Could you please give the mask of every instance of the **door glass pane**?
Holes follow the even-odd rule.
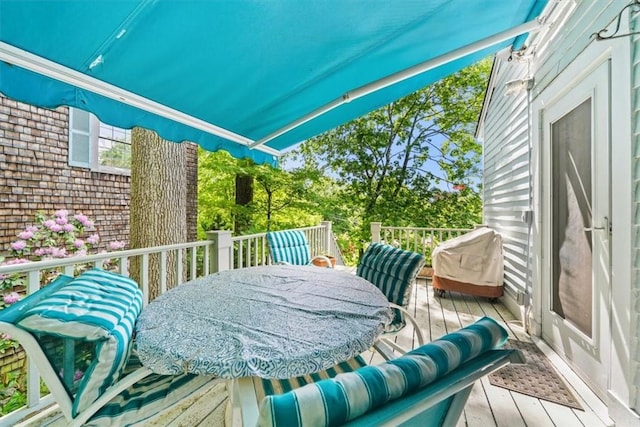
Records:
[[[575,326],[586,335],[592,337],[592,232],[584,229],[592,227],[591,162],[592,127],[591,118],[591,98],[554,123],[551,130],[553,191],[552,204],[553,274],[552,307],[553,311]]]

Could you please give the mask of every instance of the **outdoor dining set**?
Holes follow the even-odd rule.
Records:
[[[0,330],[15,337],[33,360],[69,425],[137,425],[171,407],[212,382],[226,380],[230,397],[227,424],[248,426],[383,425],[456,425],[473,385],[478,379],[506,365],[523,361],[517,350],[498,349],[506,340],[507,332],[490,317],[425,344],[417,320],[406,310],[412,286],[424,262],[423,255],[379,243],[371,243],[361,258],[355,273],[310,265],[309,245],[300,231],[268,233],[273,264],[214,273],[177,286],[143,307],[142,293],[134,279],[95,268],[74,277],[61,275],[52,283],[0,313]],[[419,338],[416,349],[404,349],[395,342],[393,335],[405,327],[408,320]],[[368,366],[361,354],[373,347],[387,361]],[[78,365],[88,367],[78,374]]]

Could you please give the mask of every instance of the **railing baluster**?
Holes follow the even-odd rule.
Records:
[[[40,377],[37,370],[36,365],[31,358],[27,358],[27,405],[30,407],[37,405],[40,400]],[[30,295],[40,289],[40,277],[43,270],[35,270],[27,272],[27,293]]]
[[[266,265],[269,264],[269,256],[267,252],[267,244],[266,237],[261,237],[262,257],[262,265]]]
[[[184,279],[183,272],[183,260],[184,258],[183,253],[183,249],[177,249],[176,252],[176,275],[177,281],[176,286],[181,283],[182,283]]]
[[[167,251],[161,251],[160,254],[160,295],[166,292],[167,288]]]
[[[252,261],[252,266],[256,266],[258,265],[259,247],[259,241],[258,237],[254,237],[256,238],[253,238],[253,242]]]
[[[210,274],[209,266],[210,258],[210,251],[209,249],[210,247],[211,246],[207,245],[202,248],[204,248],[203,263],[203,275],[207,275]]]
[[[243,266],[244,260],[243,255],[244,257],[244,240],[238,242],[238,268],[242,268]]]
[[[128,268],[128,257],[120,257],[118,262],[119,263],[118,268],[119,273],[123,275],[128,276],[129,275]]]
[[[73,277],[74,275],[75,266],[73,265],[68,265],[63,267],[62,274]]]
[[[232,269],[236,268],[233,262],[234,256],[234,250],[233,246],[234,245],[230,246],[228,250],[229,252],[229,258],[231,261],[229,268]]]
[[[191,252],[191,272],[190,279],[193,280],[197,278],[197,254],[196,247],[190,247],[192,248],[186,250]]]
[[[142,254],[141,264],[140,269],[140,279],[141,283],[139,285],[141,286],[143,295],[143,306],[146,306],[149,302],[150,295],[149,290],[149,254]]]

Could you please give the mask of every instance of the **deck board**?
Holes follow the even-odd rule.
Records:
[[[474,386],[462,416],[457,425],[461,427],[539,427],[556,426],[567,427],[578,426],[601,427],[607,425],[584,403],[594,400],[593,394],[584,399],[575,390],[585,390],[584,385],[572,388],[583,404],[584,412],[493,386],[485,377]],[[447,333],[468,325],[483,316],[489,316],[495,319],[508,330],[510,338],[527,341],[532,340],[524,331],[520,322],[500,303],[492,303],[489,299],[447,292],[444,298],[436,297],[432,288],[421,281],[415,288],[412,297],[410,309],[415,315],[428,341],[433,340]],[[191,426],[214,427],[223,426],[228,399],[225,384],[217,384],[209,389],[196,399],[181,406],[179,410],[159,415],[153,422],[144,425],[167,426]],[[411,348],[417,344],[411,327],[407,327],[400,335],[397,342]],[[383,359],[376,353],[367,352],[363,355],[369,363],[379,363]],[[39,427],[43,424],[31,423],[28,427]]]

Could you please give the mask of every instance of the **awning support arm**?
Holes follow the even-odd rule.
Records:
[[[161,104],[141,96],[100,80],[13,46],[4,42],[0,42],[0,60],[10,63],[28,70],[100,95],[160,116],[245,146],[252,146],[253,140]],[[282,152],[262,145],[259,150],[272,155],[279,156]]]
[[[249,148],[257,148],[268,142],[341,105],[420,74],[436,67],[453,61],[524,33],[534,32],[540,29],[541,23],[536,19],[475,42],[393,74],[357,88],[344,94],[340,97],[322,106],[306,115],[275,131],[263,138],[250,144]]]

